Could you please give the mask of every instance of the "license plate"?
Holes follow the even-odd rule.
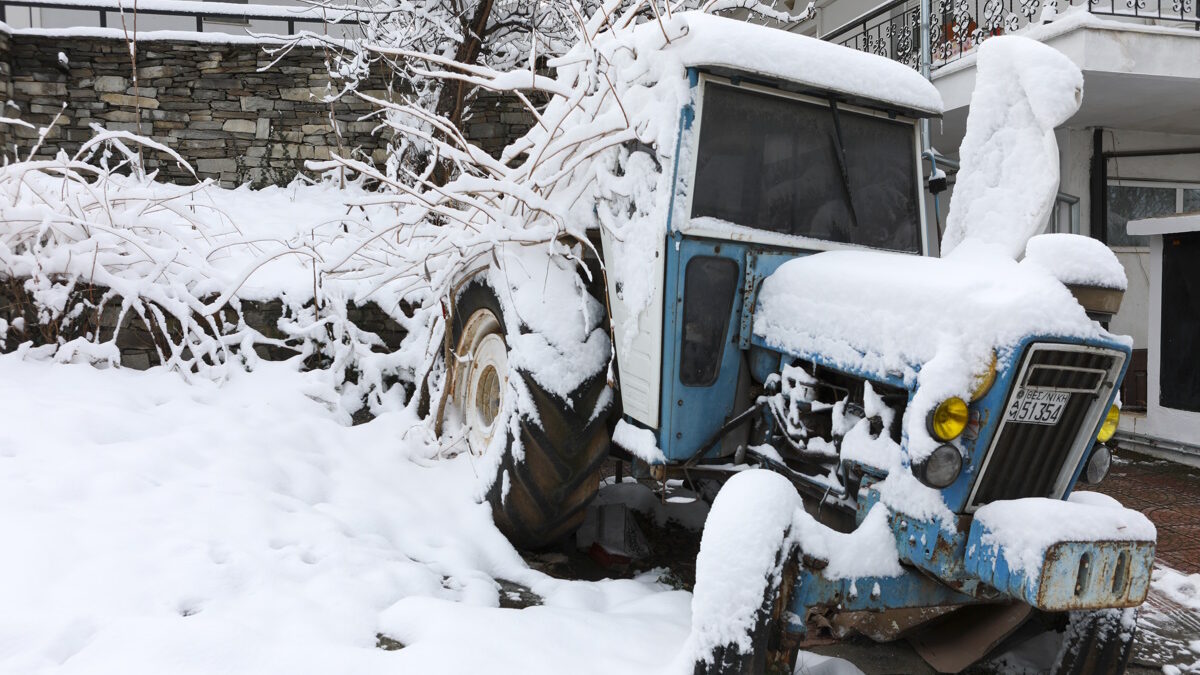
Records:
[[[1071,393],[1022,388],[1017,391],[1015,398],[1006,411],[1006,420],[1012,422],[1051,425],[1057,424],[1066,405],[1070,399]]]

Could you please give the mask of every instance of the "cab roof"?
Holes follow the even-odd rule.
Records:
[[[682,60],[683,65],[724,75],[745,75],[758,76],[803,93],[830,92],[849,102],[891,109],[916,117],[940,116],[943,111],[943,101],[935,86],[912,68],[886,58],[782,30],[699,12],[685,12],[676,15],[669,21],[685,35],[674,39],[666,49]]]

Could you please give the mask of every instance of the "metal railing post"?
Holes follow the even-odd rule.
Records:
[[[931,80],[931,0],[921,0],[920,7],[920,28],[921,32],[920,43],[920,72],[926,80]],[[930,124],[928,118],[921,118],[921,126],[922,148],[923,152],[927,152],[931,149]]]

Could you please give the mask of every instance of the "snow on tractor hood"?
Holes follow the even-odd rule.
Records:
[[[1092,321],[1066,287],[1041,266],[1027,262],[1018,263],[997,247],[973,241],[964,243],[949,257],[938,258],[874,251],[831,251],[790,260],[763,282],[754,321],[754,332],[770,346],[799,355],[816,355],[855,370],[899,376],[911,383],[921,370],[921,385],[925,385],[925,367],[938,357],[953,357],[963,374],[960,394],[969,392],[971,375],[985,367],[994,349],[1001,355],[1030,334],[1084,339],[1113,337]]]
[[[1035,261],[1016,263],[1002,246],[967,239],[948,257],[938,258],[874,251],[834,251],[813,254],[786,262],[762,283],[752,330],[768,347],[862,373],[898,377],[916,391],[905,415],[910,460],[919,461],[938,445],[920,422],[931,408],[951,396],[968,397],[976,375],[985,371],[995,350],[1002,368],[1008,365],[1019,341],[1030,336],[1107,340],[1128,343],[1128,338],[1112,336],[1088,316],[1066,286]]]
[[[661,28],[653,21],[639,27],[639,31],[667,32],[672,41],[664,50],[674,55],[687,67],[725,68],[749,74],[759,74],[817,89],[842,93],[853,99],[889,104],[903,110],[925,116],[943,113],[943,101],[935,86],[911,68],[886,58],[781,30],[699,12],[684,12],[676,15]]]

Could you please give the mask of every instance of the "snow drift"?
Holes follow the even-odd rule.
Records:
[[[971,98],[965,135],[960,148],[960,165],[942,242],[942,255],[951,254],[967,238],[993,243],[1015,259],[1024,251],[1026,241],[1044,227],[1053,207],[1059,184],[1059,154],[1053,130],[1068,120],[1078,110],[1083,95],[1083,77],[1078,67],[1067,57],[1050,46],[1019,36],[1001,36],[986,40],[978,49],[976,87]]]

